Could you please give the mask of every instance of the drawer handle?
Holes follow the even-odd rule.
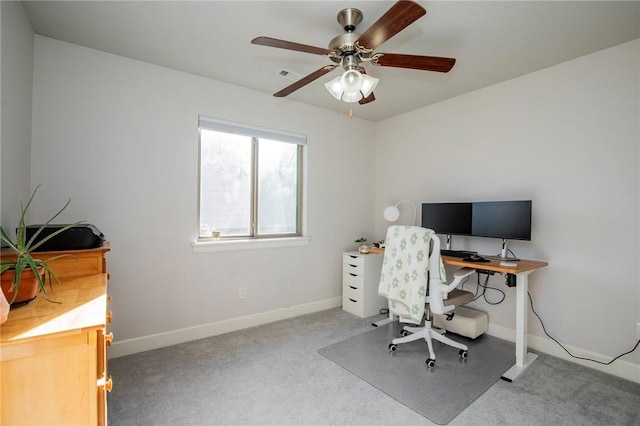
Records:
[[[357,300],[355,300],[351,298],[349,298],[350,301],[356,303],[357,303]]]
[[[105,335],[104,337],[105,339],[105,343],[108,345],[106,346],[110,346],[112,341],[113,341],[113,334],[111,331],[110,333]]]
[[[354,255],[349,255],[349,257],[351,257],[352,259],[356,259],[359,257]]]
[[[354,268],[358,266],[357,265],[351,264],[349,264],[349,266],[354,267]]]
[[[357,287],[349,286],[351,289],[356,290],[357,290]]]
[[[106,316],[106,319],[108,323],[111,323],[112,321],[112,315],[113,317],[112,311],[109,311]]]
[[[348,274],[354,277],[359,276],[356,274],[350,273]]]

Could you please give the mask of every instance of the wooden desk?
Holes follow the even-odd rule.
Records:
[[[449,256],[442,256],[443,263],[447,265],[477,269],[488,270],[500,273],[516,275],[516,331],[515,338],[516,350],[515,365],[502,375],[502,379],[510,382],[516,379],[538,356],[527,351],[527,330],[528,308],[527,294],[528,292],[528,275],[535,270],[548,266],[548,262],[522,259],[518,261],[509,261],[517,265],[513,267],[500,266],[500,260],[490,259],[490,262],[467,262],[460,258]],[[373,248],[371,252],[384,253],[384,249]]]
[[[522,259],[518,261],[510,261],[518,266],[512,267],[500,266],[500,260],[491,259],[490,262],[466,262],[459,258],[448,256],[442,256],[443,263],[448,265],[478,269],[488,270],[500,273],[516,275],[516,332],[515,336],[516,352],[516,360],[515,365],[502,375],[502,379],[510,382],[516,379],[538,356],[527,351],[527,331],[528,309],[527,292],[528,294],[528,275],[535,270],[541,268],[548,266],[548,262]]]

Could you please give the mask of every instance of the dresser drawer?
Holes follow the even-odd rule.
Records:
[[[352,255],[348,254],[344,254],[343,259],[343,266],[345,270],[348,268],[356,269],[361,268],[364,266],[364,257],[362,256]]]
[[[356,287],[354,288],[362,289],[364,285],[364,277],[361,275],[354,275],[353,273],[345,272],[343,274],[343,284],[347,286]]]
[[[363,289],[361,286],[360,288],[351,286],[344,283],[343,288],[343,296],[347,297],[348,298],[360,301],[363,300],[363,296],[364,294]]]
[[[346,261],[343,265],[343,271],[345,274],[348,273],[355,275],[360,275],[360,276],[364,275],[364,267],[361,265],[356,265],[352,263],[347,263]]]
[[[360,317],[364,317],[363,310],[363,302],[355,299],[343,296],[343,310],[350,313]]]

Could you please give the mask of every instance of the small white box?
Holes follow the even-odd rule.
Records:
[[[461,306],[457,306],[453,311],[454,315],[451,321],[447,321],[445,315],[433,315],[433,326],[439,328],[470,338],[474,339],[487,331],[488,327],[488,313]]]

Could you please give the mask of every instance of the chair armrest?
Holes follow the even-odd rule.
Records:
[[[451,283],[447,284],[443,284],[442,289],[443,293],[447,294],[453,290],[458,287],[462,280],[474,273],[475,273],[475,269],[469,268],[460,268],[454,272],[454,279]]]

